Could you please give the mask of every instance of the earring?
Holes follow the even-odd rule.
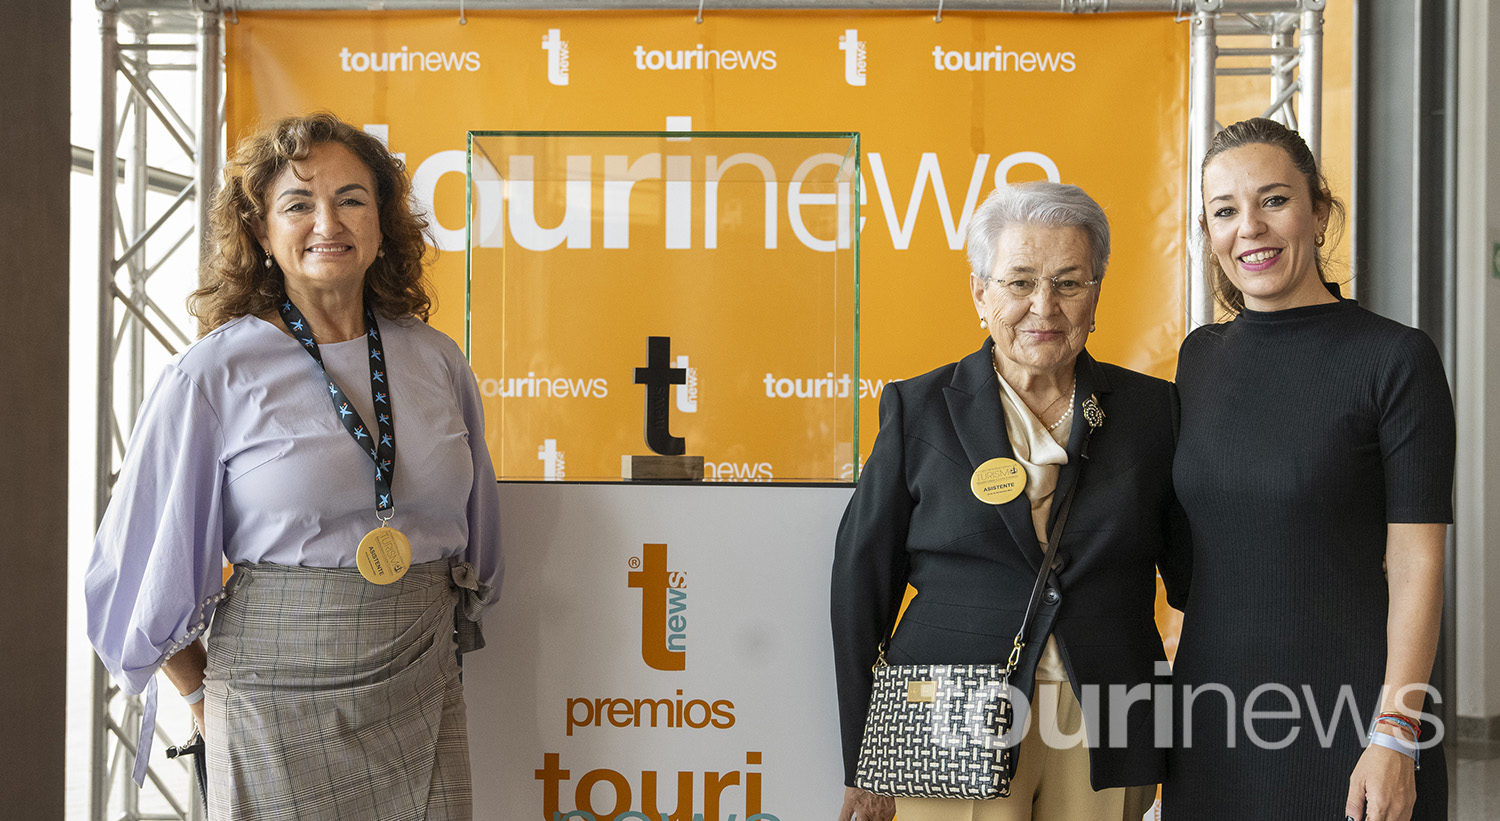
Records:
[[[1325,235],[1321,233],[1316,236],[1315,241],[1315,246],[1320,248],[1324,246],[1325,242]]]
[[[386,255],[383,247],[383,243],[377,248],[377,257],[383,259]]]
[[[989,326],[987,319],[981,318],[979,321],[979,326],[983,329],[987,330]]]
[[[264,252],[264,267],[269,270],[273,265],[273,258],[272,253],[268,248]]]

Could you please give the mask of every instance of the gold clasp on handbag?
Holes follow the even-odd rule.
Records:
[[[1014,640],[1013,647],[1008,659],[1006,673],[1007,675],[1015,669],[1018,664],[1021,652],[1025,644],[1019,635]]]
[[[883,641],[877,648],[877,659],[871,668],[872,672],[888,666],[884,653],[885,645]]]
[[[936,685],[935,681],[913,681],[908,683],[907,702],[912,703],[929,703],[935,700]]]

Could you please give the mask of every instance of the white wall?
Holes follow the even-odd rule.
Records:
[[[1500,53],[1500,10],[1490,8],[1490,0],[1460,0],[1458,224],[1458,325],[1457,402],[1459,447],[1457,473],[1458,603],[1458,712],[1464,718],[1488,718],[1500,724],[1500,594],[1500,553],[1500,433],[1500,280],[1492,276],[1491,246],[1500,240]]]

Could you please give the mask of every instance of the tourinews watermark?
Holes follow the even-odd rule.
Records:
[[[1366,746],[1368,732],[1388,694],[1385,687],[1371,703],[1359,705],[1351,684],[1342,685],[1333,704],[1320,704],[1311,686],[1303,683],[1298,690],[1281,683],[1264,683],[1247,693],[1241,706],[1234,691],[1224,684],[1210,683],[1203,686],[1142,683],[1132,686],[1083,684],[1077,690],[1083,717],[1079,729],[1067,733],[1057,725],[1057,705],[1065,682],[1037,682],[1034,698],[1038,710],[1031,710],[1033,698],[1013,688],[1008,691],[1014,713],[1013,725],[1002,732],[986,723],[986,706],[996,699],[1004,686],[998,682],[983,686],[955,686],[940,672],[935,676],[931,731],[936,740],[964,747],[971,740],[995,749],[1017,745],[1033,720],[1040,716],[1036,729],[1040,740],[1050,748],[1061,749],[1078,746],[1122,748],[1140,740],[1128,737],[1132,705],[1148,703],[1155,708],[1151,744],[1157,748],[1193,747],[1199,731],[1194,725],[1194,708],[1201,699],[1221,700],[1225,720],[1222,737],[1217,726],[1208,731],[1212,744],[1238,748],[1242,729],[1244,742],[1264,750],[1281,750],[1293,744],[1308,728],[1322,748],[1331,749],[1340,733],[1353,732]],[[1418,742],[1424,749],[1440,743],[1445,732],[1440,717],[1420,711],[1415,717],[1433,729]],[[1431,685],[1410,685],[1397,690],[1397,703],[1406,703],[1407,696],[1421,691],[1439,704],[1442,696]],[[1101,705],[1108,699],[1109,726],[1101,726]],[[1274,730],[1265,725],[1275,721]]]

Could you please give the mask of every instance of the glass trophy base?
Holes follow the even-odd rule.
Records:
[[[621,475],[623,480],[655,480],[702,481],[704,477],[704,456],[678,456],[653,455],[621,455]]]

